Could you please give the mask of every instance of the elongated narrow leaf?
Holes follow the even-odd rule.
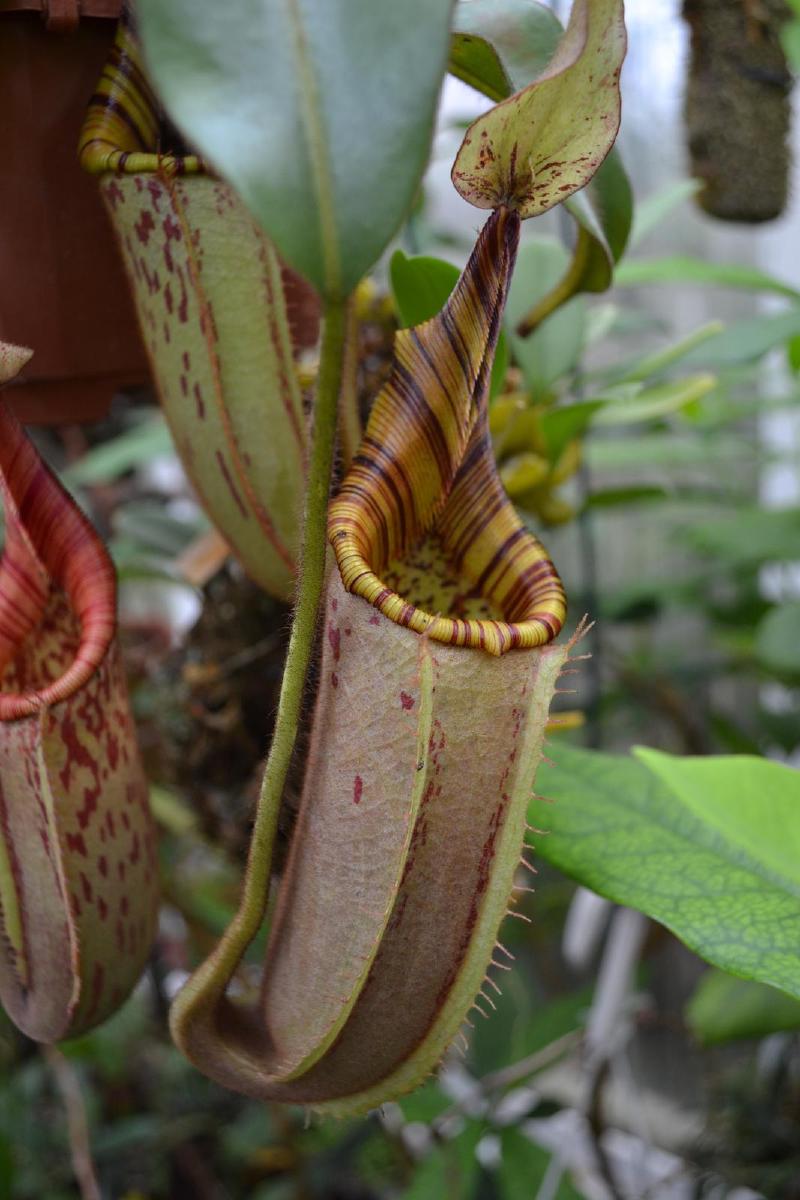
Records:
[[[153,825],[115,640],[115,582],[110,559],[89,524],[44,465],[4,402],[0,399],[0,486],[5,512],[6,539],[0,563],[0,920],[0,998],[9,1015],[29,1037],[49,1043],[91,1027],[117,1008],[138,978],[150,949],[157,909],[157,879]]]
[[[499,104],[469,127],[451,173],[454,185],[465,199],[480,208],[495,208],[502,203],[514,206],[523,219],[547,210],[587,184],[613,145],[620,121],[619,74],[626,46],[621,0],[574,0],[567,30],[547,69],[530,85]]]
[[[632,228],[629,239],[630,247],[635,247],[672,215],[677,208],[700,191],[703,183],[694,179],[684,179],[673,183],[637,202]]]
[[[118,236],[160,400],[182,462],[208,514],[257,583],[273,595],[288,599],[293,588],[305,473],[306,429],[294,363],[282,269],[273,246],[261,233],[230,187],[205,174],[196,160],[171,166],[157,154],[160,136],[155,101],[142,74],[138,47],[130,31],[123,26],[89,111],[83,130],[81,156],[86,168],[100,174],[100,190]]]
[[[409,209],[427,159],[437,99],[447,60],[451,0],[406,0],[401,4],[364,4],[354,0],[248,0],[231,8],[211,0],[143,0],[137,5],[148,66],[167,109],[188,138],[235,188],[287,261],[325,294],[346,295],[380,254]]]
[[[645,284],[680,283],[692,283],[770,292],[796,300],[800,299],[800,292],[789,284],[754,267],[738,263],[716,263],[687,256],[677,255],[658,259],[637,259],[627,263],[616,273],[616,282],[621,286],[637,286]]]
[[[258,928],[266,900],[266,883],[249,887],[232,928],[175,1001],[171,1025],[178,1044],[201,1069],[225,1085],[255,1096],[303,1103],[336,1113],[365,1111],[416,1086],[433,1070],[483,988],[513,887],[550,701],[570,647],[545,645],[560,628],[565,608],[560,582],[541,545],[521,526],[497,479],[487,430],[488,379],[520,227],[516,215],[501,211],[487,222],[472,258],[442,311],[424,324],[398,333],[392,373],[373,408],[362,445],[330,509],[329,534],[338,560],[326,592],[318,698],[300,812],[277,900],[259,998],[239,1001],[227,990],[245,947],[240,930]],[[273,829],[277,813],[260,814]]]
[[[748,756],[683,759],[646,750],[632,758],[578,750],[554,744],[549,751],[557,766],[547,772],[543,790],[557,802],[544,813],[537,807],[531,820],[550,831],[536,842],[537,852],[587,886],[616,901],[638,908],[669,928],[702,957],[729,972],[768,983],[800,998],[800,867],[800,775],[789,767]]]

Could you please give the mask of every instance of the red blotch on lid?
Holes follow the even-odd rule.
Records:
[[[363,781],[360,775],[356,775],[354,779],[353,796],[353,803],[357,805],[360,803],[363,791]]]
[[[404,691],[400,691],[400,701],[403,709],[406,710],[413,708],[415,702],[413,697]]]

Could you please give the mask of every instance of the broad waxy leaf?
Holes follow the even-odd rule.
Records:
[[[544,815],[537,806],[531,823],[545,824],[550,832],[536,842],[536,852],[583,884],[616,901],[639,909],[669,928],[703,958],[729,972],[772,985],[800,998],[800,853],[800,774],[786,766],[753,757],[680,758],[649,750],[638,750],[634,758],[584,751],[555,744],[548,749],[557,766],[547,772],[542,789],[557,802]]]
[[[154,829],[115,639],[115,579],[109,556],[84,516],[46,467],[7,406],[0,399],[0,489],[5,515],[5,542],[0,563],[0,926],[0,998],[11,1019],[31,1038],[49,1043],[79,1033],[104,1019],[122,1003],[140,975],[151,946],[158,906]],[[14,373],[15,348],[0,348],[0,383]]]
[[[203,173],[195,160],[178,175],[157,156],[159,132],[155,101],[141,73],[138,48],[129,30],[123,26],[83,128],[81,158],[87,169],[101,173],[100,189],[120,244],[160,400],[182,463],[210,517],[255,581],[271,594],[288,599],[293,589],[304,483],[307,435],[299,387],[295,373],[282,270],[274,248],[256,226],[230,187]]]
[[[547,68],[533,83],[500,103],[469,127],[452,169],[453,185],[466,200],[480,208],[496,208],[503,203],[517,209],[523,219],[545,211],[588,184],[612,146],[620,123],[619,74],[626,47],[621,0],[574,0],[567,30]]]
[[[356,0],[245,0],[233,8],[208,0],[141,0],[137,7],[148,67],[166,108],[187,137],[235,189],[285,259],[328,297],[347,295],[378,257],[407,214],[426,164],[438,95],[447,60],[451,0],[406,0],[397,4],[364,4]]]
[[[275,907],[259,996],[243,1002],[226,993],[244,949],[238,929],[258,927],[266,901],[266,883],[177,998],[171,1018],[176,1042],[199,1068],[226,1086],[258,1097],[297,1102],[340,1114],[367,1110],[418,1085],[435,1067],[483,987],[513,887],[550,701],[570,647],[545,645],[560,629],[565,607],[560,582],[540,543],[525,531],[497,480],[486,421],[489,375],[520,227],[517,217],[502,210],[488,221],[470,261],[444,308],[433,320],[398,333],[392,374],[373,406],[365,437],[330,511],[329,534],[337,558],[325,596],[320,683],[300,812]]]

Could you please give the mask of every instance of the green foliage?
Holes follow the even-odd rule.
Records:
[[[476,120],[468,130],[450,173],[455,187],[463,197],[480,208],[494,208],[503,203],[513,204],[524,219],[545,211],[588,184],[615,141],[620,116],[619,72],[625,52],[626,40],[620,0],[577,0],[571,11],[569,24],[557,51],[544,74]]]
[[[678,208],[699,191],[702,185],[697,179],[682,179],[672,183],[643,199],[637,199],[629,242],[629,249],[634,248],[662,225]]]
[[[561,24],[550,9],[532,0],[460,0],[455,9],[453,20],[453,35],[449,68],[451,72],[495,101],[503,99],[532,82],[545,68],[552,57],[563,31]]]
[[[586,325],[586,301],[578,295],[558,308],[527,339],[512,335],[511,340],[514,356],[523,373],[527,385],[536,396],[546,391],[552,385],[575,367],[583,349]],[[507,319],[513,329],[536,303],[543,300],[556,286],[569,266],[569,256],[561,244],[554,239],[538,236],[527,241],[521,246],[507,305]]]
[[[779,676],[800,676],[800,601],[792,601],[778,606],[767,613],[757,627],[755,649],[757,657],[762,665]]]
[[[232,10],[209,0],[200,5],[193,0],[143,0],[137,9],[148,66],[168,110],[197,149],[231,182],[284,257],[327,297],[347,295],[377,258],[410,209],[428,154],[437,99],[446,64],[451,0],[409,0],[403,5],[364,5],[355,21],[347,0],[331,0],[323,6],[304,0],[249,0]]]
[[[502,1131],[502,1164],[500,1172],[501,1189],[504,1200],[529,1200],[543,1183],[551,1164],[550,1155],[514,1127]],[[555,1191],[550,1193],[554,1200],[580,1200],[580,1195],[571,1184],[567,1176],[562,1176]]]
[[[615,282],[621,286],[637,286],[645,284],[680,283],[693,283],[699,285],[740,288],[774,293],[796,300],[800,299],[800,291],[756,268],[738,263],[713,263],[689,256],[672,256],[653,260],[635,259],[621,265],[615,276]]]
[[[779,990],[751,980],[743,980],[713,968],[705,973],[686,1008],[686,1016],[689,1027],[697,1039],[707,1045],[726,1043],[741,1039],[763,1037],[776,1032],[800,1029],[800,1001]]]
[[[585,885],[619,903],[640,909],[666,926],[706,960],[736,974],[774,985],[800,998],[800,904],[800,776],[789,768],[762,759],[745,757],[681,758],[639,749],[633,758],[557,746],[551,752],[558,769],[548,772],[544,790],[558,802],[545,815],[549,833],[536,842],[537,853]],[[541,807],[535,806],[532,823],[542,823]]]

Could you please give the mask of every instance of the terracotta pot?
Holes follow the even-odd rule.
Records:
[[[5,393],[23,421],[46,424],[97,419],[104,414],[116,389],[148,382],[148,367],[117,249],[93,181],[79,168],[76,151],[87,100],[91,96],[113,40],[121,0],[0,0],[0,193],[0,339],[32,347],[35,354],[20,380]]]

